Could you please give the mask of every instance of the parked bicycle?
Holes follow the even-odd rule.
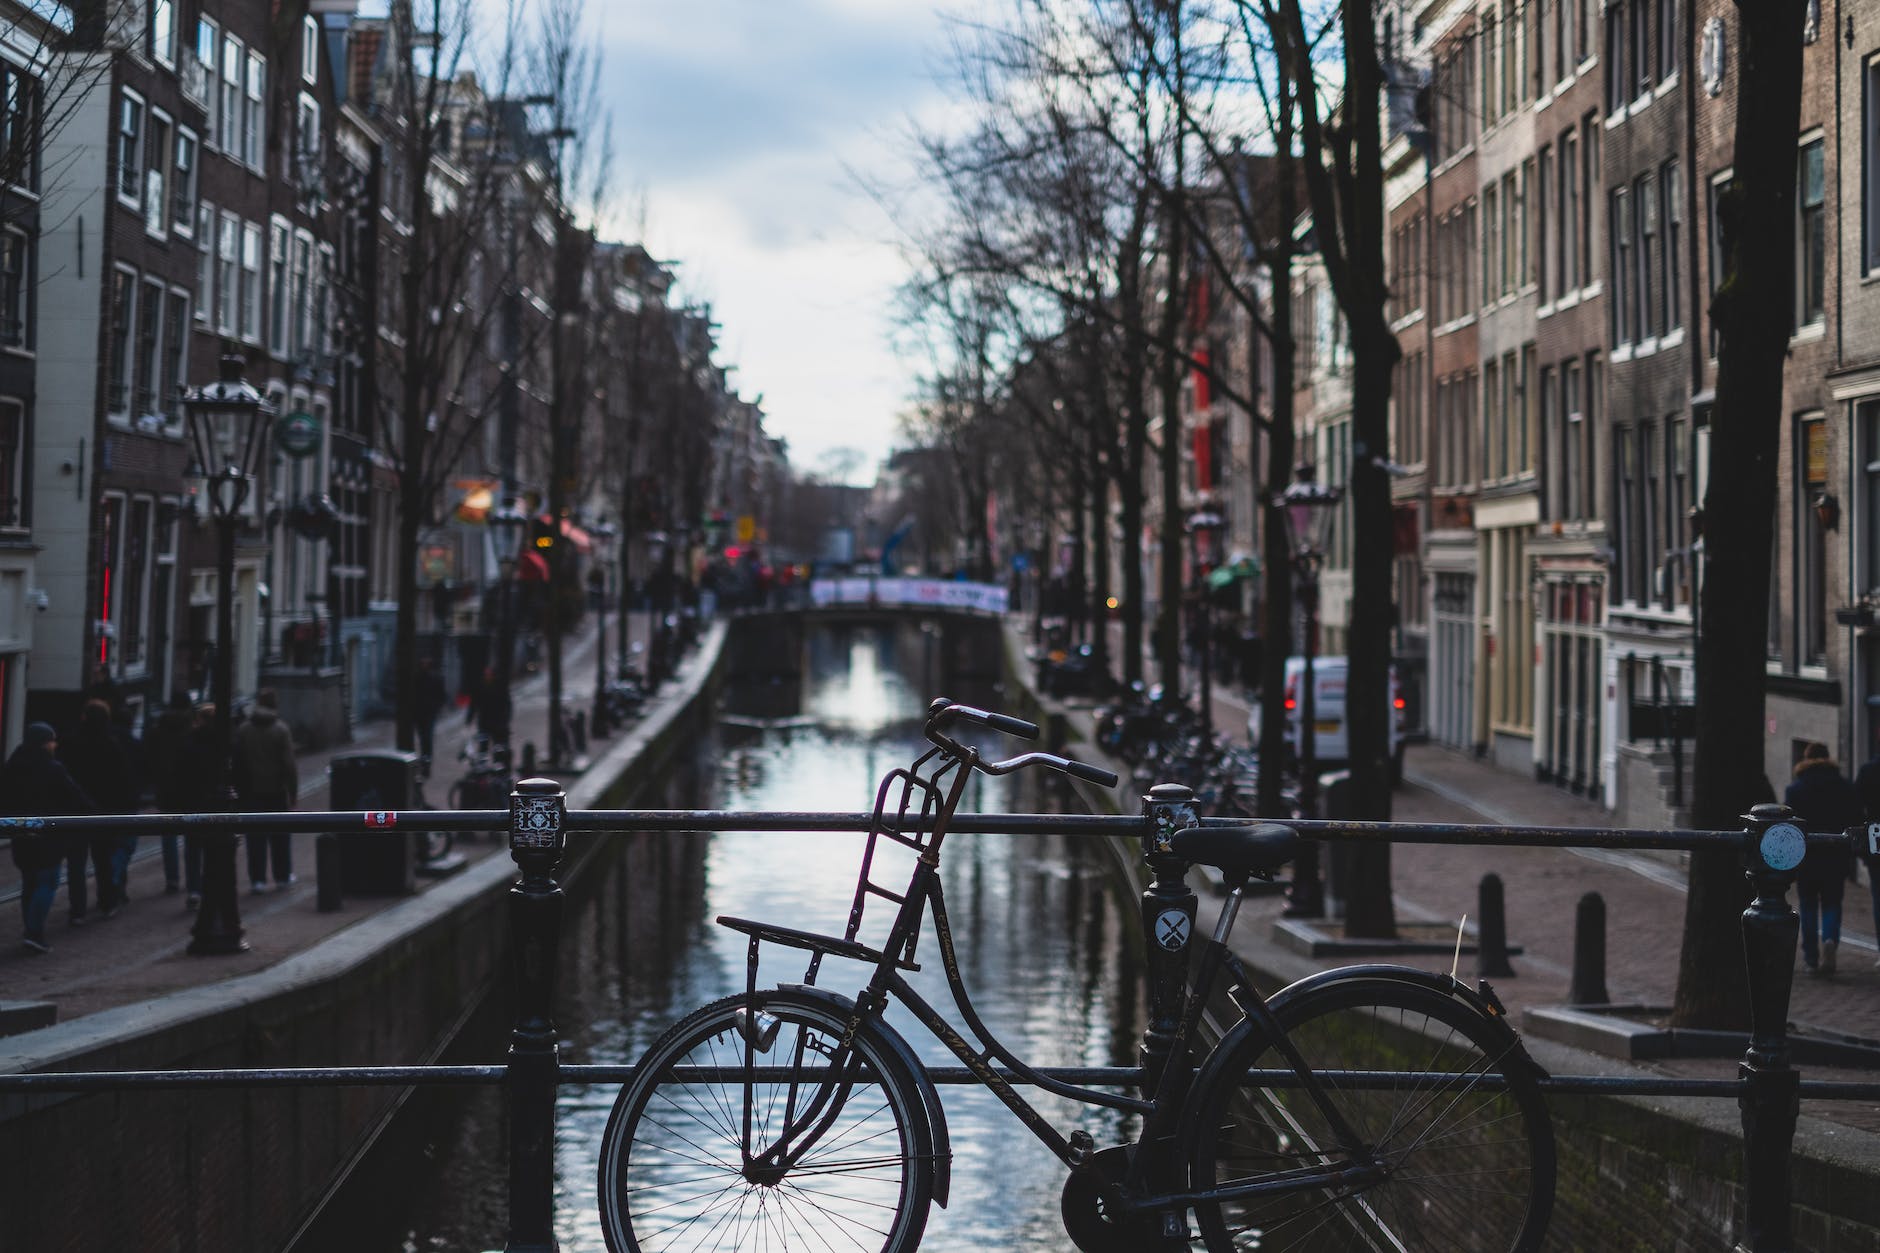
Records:
[[[1041,752],[990,761],[949,731],[961,721],[1029,737],[1038,729],[1016,718],[937,701],[924,728],[932,748],[882,781],[844,936],[839,938],[736,917],[717,921],[748,936],[746,990],[688,1015],[654,1042],[617,1098],[604,1133],[598,1177],[603,1233],[612,1253],[657,1253],[677,1249],[862,1248],[898,1253],[918,1248],[932,1204],[947,1205],[951,1154],[943,1106],[920,1059],[882,1015],[898,999],[1071,1170],[1061,1205],[1070,1241],[1088,1253],[1190,1248],[1191,1220],[1208,1250],[1280,1249],[1528,1250],[1538,1248],[1552,1205],[1555,1165],[1552,1129],[1537,1080],[1541,1077],[1487,984],[1472,989],[1451,976],[1377,964],[1321,972],[1265,999],[1226,943],[1248,879],[1269,877],[1291,857],[1300,837],[1285,825],[1187,827],[1160,836],[1160,852],[1220,870],[1229,893],[1198,962],[1168,1056],[1187,1059],[1224,968],[1240,1018],[1226,1027],[1197,1070],[1170,1060],[1143,1097],[1065,1082],[1032,1069],[984,1027],[963,984],[937,872],[942,843],[973,770],[998,776],[1038,764],[1112,787],[1110,772]],[[1059,1131],[1018,1091],[1017,1084],[1134,1115],[1141,1130],[1133,1142],[1099,1148],[1086,1130]],[[973,1041],[964,1037],[906,981],[929,909],[951,993]],[[802,982],[759,990],[756,982],[761,944],[809,951]],[[873,968],[853,998],[816,986],[823,960],[834,955]],[[863,942],[865,906],[882,899],[897,906],[881,943]],[[1155,940],[1172,952],[1187,947],[1188,915],[1178,910],[1162,919]],[[905,889],[886,887],[877,875],[898,846],[914,863]]]
[[[506,748],[495,744],[486,736],[480,736],[460,748],[459,758],[465,765],[465,773],[451,785],[448,795],[449,809],[506,809],[515,778]]]

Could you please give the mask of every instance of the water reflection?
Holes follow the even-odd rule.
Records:
[[[863,843],[861,835],[735,833],[710,836],[627,835],[603,882],[572,913],[565,937],[559,1011],[570,1062],[633,1061],[670,1022],[697,1006],[744,987],[745,937],[713,924],[724,913],[840,935],[849,910]],[[1102,848],[1062,837],[953,836],[944,847],[943,882],[963,971],[983,1020],[1020,1055],[1038,1065],[1106,1065],[1131,1063],[1141,1031],[1137,968]],[[927,670],[934,646],[919,630],[813,632],[798,700],[772,686],[725,694],[726,721],[698,749],[698,791],[665,803],[729,809],[856,810],[869,807],[880,775],[915,756],[925,705],[938,684]],[[933,1213],[922,1250],[1061,1250],[1066,1242],[1057,1209],[1064,1170],[993,1097],[976,1087],[942,1089],[955,1152],[951,1206]],[[603,1253],[594,1179],[600,1140],[617,1086],[565,1087],[558,1112],[558,1237],[568,1253]],[[431,1210],[412,1224],[404,1249],[495,1247],[501,1228],[468,1226],[465,1211]],[[978,810],[1053,808],[1050,792],[1034,781],[976,778],[962,807]],[[1084,1125],[1102,1145],[1121,1138],[1115,1115],[1040,1095],[1040,1107],[1062,1130]],[[921,939],[915,987],[956,1020],[933,936]],[[767,947],[761,982],[800,981],[807,953]],[[928,1062],[951,1065],[954,1059],[899,1007],[889,1017]],[[829,958],[817,982],[847,994],[864,982],[864,967]],[[881,861],[876,881],[900,890],[911,862]],[[485,1188],[500,1197],[504,1185],[499,1150]],[[948,695],[997,705],[996,693],[961,689]],[[889,904],[877,901],[867,916],[885,928]]]

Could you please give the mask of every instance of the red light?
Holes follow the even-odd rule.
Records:
[[[1297,701],[1288,696],[1284,701],[1284,708],[1289,711],[1296,708]]]
[[[729,546],[724,551],[725,558],[729,561],[734,562],[739,561],[740,555],[740,549],[735,546]]]
[[[1399,710],[1402,710],[1406,708],[1406,701],[1400,697],[1394,700],[1394,707]]]

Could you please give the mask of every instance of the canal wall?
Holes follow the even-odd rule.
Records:
[[[370,1086],[0,1096],[0,1253],[133,1249],[155,1253],[255,1253],[289,1246],[404,1102],[409,1090]],[[497,981],[510,977],[507,895],[516,869],[499,849],[423,893],[377,911],[328,940],[262,971],[0,1040],[0,1072],[417,1064],[438,1058]],[[711,714],[727,627],[715,625],[641,721],[611,745],[568,790],[569,808],[623,808],[644,795],[664,799],[669,763]],[[606,838],[573,836],[561,878],[576,891]]]
[[[1601,1097],[1549,1096],[1559,1160],[1555,1211],[1545,1247],[1551,1250],[1617,1250],[1730,1249],[1746,1238],[1742,1121],[1736,1102],[1711,1098]],[[1816,1253],[1880,1253],[1880,1137],[1868,1130],[1812,1116],[1804,1104],[1791,1161],[1793,1247]],[[1094,812],[1136,812],[1141,802],[1126,763],[1108,758],[1094,743],[1095,710],[1039,695],[1023,634],[1008,622],[1004,636],[1006,711],[1037,721],[1053,750],[1115,770],[1125,782],[1111,790],[1077,787]],[[1321,969],[1322,965],[1262,940],[1243,926],[1235,950],[1268,993]],[[1643,1073],[1613,1059],[1546,1040],[1523,1037],[1532,1056],[1552,1074],[1636,1075]],[[1149,882],[1137,839],[1108,840],[1121,877],[1134,896]],[[1215,895],[1199,869],[1193,875],[1206,921]]]

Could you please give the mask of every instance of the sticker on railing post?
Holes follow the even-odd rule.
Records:
[[[534,795],[516,792],[512,797],[512,848],[525,849],[558,850],[562,847],[561,838],[562,823],[561,810],[562,797],[558,794]]]
[[[1154,929],[1156,942],[1166,950],[1173,952],[1181,950],[1188,944],[1193,919],[1184,911],[1179,909],[1169,909],[1163,911],[1157,918]]]
[[[363,814],[365,825],[369,828],[383,828],[396,826],[397,814],[391,811],[368,811]]]
[[[1806,836],[1800,827],[1792,823],[1775,823],[1765,830],[1759,843],[1759,855],[1769,869],[1780,872],[1792,870],[1801,864],[1806,852]]]
[[[1867,830],[1868,851],[1871,856],[1880,857],[1880,823],[1870,823]]]

